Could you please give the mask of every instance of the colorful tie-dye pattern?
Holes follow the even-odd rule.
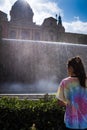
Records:
[[[57,98],[62,101],[66,103],[67,104],[66,106],[66,110],[64,118],[64,121],[66,125],[66,127],[74,129],[83,129],[87,128],[87,88],[84,89],[84,88],[80,86],[78,79],[79,78],[73,77],[70,77],[63,79],[58,88],[57,94]]]

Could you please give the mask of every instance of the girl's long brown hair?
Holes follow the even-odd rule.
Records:
[[[86,86],[85,82],[86,80],[86,75],[85,71],[84,66],[80,57],[78,56],[76,57],[74,57],[68,61],[68,67],[72,66],[74,71],[74,73],[78,78],[81,86],[85,88]]]

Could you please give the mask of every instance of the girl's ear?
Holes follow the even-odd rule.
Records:
[[[69,67],[68,68],[68,72],[69,76],[73,76],[72,75],[74,72],[73,67],[71,66]]]
[[[70,66],[70,71],[73,72],[73,68],[74,67]]]

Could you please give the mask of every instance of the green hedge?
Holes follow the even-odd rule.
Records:
[[[42,100],[29,100],[27,99],[21,100],[17,98],[2,97],[0,100],[0,130],[32,130],[62,130],[64,129],[64,125],[63,122],[65,108],[60,106],[59,105],[57,99],[55,97],[50,99],[46,98]],[[31,128],[35,123],[35,129]]]

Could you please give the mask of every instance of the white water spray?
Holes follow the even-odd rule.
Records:
[[[30,40],[12,39],[3,39],[3,43],[0,46],[0,83],[1,81],[0,88],[0,93],[49,93],[56,92],[58,85],[62,79],[66,77],[67,76],[66,63],[68,59],[74,56],[78,55],[84,60],[85,64],[86,71],[87,69],[86,64],[87,66],[87,58],[86,54],[87,50],[87,45],[70,43],[66,43],[45,41],[34,41]]]

